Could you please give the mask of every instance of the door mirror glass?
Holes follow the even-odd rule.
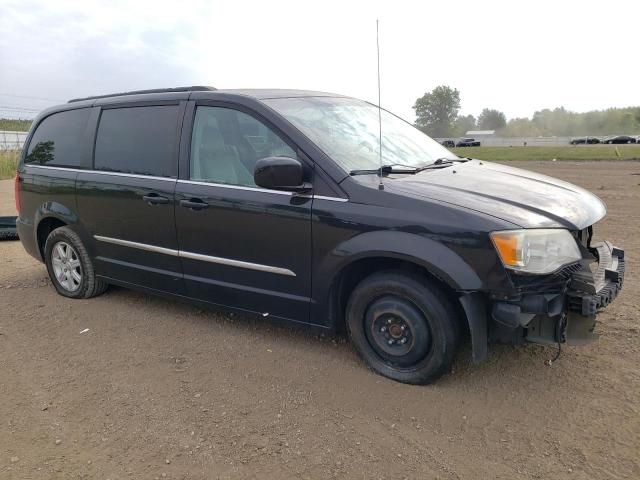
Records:
[[[254,178],[255,184],[262,188],[295,191],[305,191],[310,189],[310,185],[303,181],[303,168],[301,162],[297,159],[286,157],[267,157],[258,160],[255,165],[254,174]]]

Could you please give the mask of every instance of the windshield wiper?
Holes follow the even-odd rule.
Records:
[[[415,174],[425,170],[443,168],[445,168],[456,162],[466,162],[469,160],[460,158],[454,159],[443,157],[437,159],[432,163],[424,166],[418,167],[400,164],[394,164],[384,165],[380,168],[374,169],[359,169],[350,171],[349,174],[353,176],[355,175],[378,174],[387,175],[392,173],[403,174]],[[405,167],[403,168],[394,168],[396,167]]]
[[[375,169],[357,169],[349,172],[350,176],[371,174],[386,175],[393,173],[404,174],[415,174],[420,170],[416,167],[412,167],[396,164],[392,165],[383,165],[382,167]],[[395,166],[406,167],[401,169],[394,168]]]
[[[418,167],[416,173],[426,170],[435,169],[445,168],[457,162],[466,162],[470,159],[457,158],[459,159],[454,159],[443,157],[437,159],[431,164],[420,167]]]

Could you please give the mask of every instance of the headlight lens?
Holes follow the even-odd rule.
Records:
[[[560,229],[534,229],[527,230],[498,231],[490,234],[491,238],[504,266],[510,269],[533,274],[542,274],[551,273],[566,264],[581,260],[581,254],[576,241],[568,230]]]

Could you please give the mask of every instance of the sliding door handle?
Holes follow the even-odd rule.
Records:
[[[197,198],[191,198],[193,199],[185,200],[180,200],[180,206],[194,210],[200,210],[205,209],[209,207],[209,204],[208,204],[202,200]]]
[[[147,202],[148,204],[153,205],[167,204],[169,203],[169,199],[167,198],[154,193],[150,193],[152,194],[145,195],[142,197],[143,201]]]

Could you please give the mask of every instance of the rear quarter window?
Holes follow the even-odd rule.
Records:
[[[71,110],[52,114],[40,122],[31,138],[25,159],[25,164],[32,164],[54,166],[79,167],[86,163],[86,129],[90,114],[90,108]]]
[[[102,111],[96,140],[94,169],[98,170],[164,177],[175,177],[177,172],[177,157],[176,153],[178,108],[177,104],[167,106],[153,106],[107,109]]]

